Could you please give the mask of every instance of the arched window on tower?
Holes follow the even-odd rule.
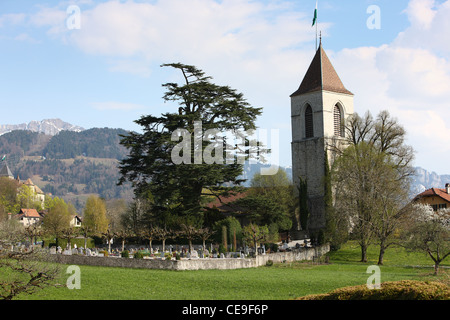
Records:
[[[336,104],[334,108],[334,135],[340,137],[344,137],[344,132],[342,118],[341,108]]]
[[[313,117],[313,114],[312,109],[310,105],[307,105],[307,107],[305,111],[305,136],[306,138],[310,138],[314,137]]]

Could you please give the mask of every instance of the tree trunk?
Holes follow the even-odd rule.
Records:
[[[383,265],[383,259],[386,248],[385,247],[383,243],[380,247],[379,257],[378,261],[378,265]]]
[[[361,261],[359,262],[367,262],[367,245],[365,244],[361,244]]]
[[[439,258],[439,252],[437,253],[437,257],[435,258],[431,252],[431,250],[427,249],[427,252],[431,258],[435,263],[434,268],[434,275],[437,276],[438,274],[439,268],[439,264],[441,260]]]
[[[439,262],[436,261],[434,267],[434,275],[436,276],[438,275],[439,267]]]

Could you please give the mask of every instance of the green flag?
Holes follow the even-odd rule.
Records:
[[[2,161],[4,161],[6,159],[6,155],[4,155],[1,160]]]
[[[316,2],[316,7],[314,12],[314,16],[312,26],[314,26],[316,24],[317,20],[317,6],[318,8],[317,4],[317,0]]]

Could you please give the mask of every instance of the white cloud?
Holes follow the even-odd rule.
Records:
[[[123,66],[125,59],[139,59],[146,62],[150,60],[159,62],[182,61],[202,62],[207,65],[209,61],[238,64],[251,69],[255,66],[254,61],[259,60],[263,63],[275,55],[291,50],[313,39],[314,30],[310,26],[310,17],[293,10],[292,2],[272,1],[267,4],[260,2],[244,0],[226,0],[219,2],[212,0],[165,0],[151,3],[108,1],[100,3],[90,8],[81,10],[81,29],[69,31],[60,28],[67,16],[61,5],[56,8],[44,8],[32,17],[34,25],[49,25],[52,33],[59,32],[64,41],[77,47],[85,53],[116,58]],[[324,23],[322,27],[324,33],[330,25]]]
[[[434,18],[436,14],[436,10],[433,10],[435,6],[435,0],[411,0],[406,10],[405,10],[411,23],[413,27],[417,27],[427,29],[429,29]]]
[[[448,162],[450,147],[448,143],[450,135],[449,100],[450,102],[450,45],[444,40],[442,45],[429,39],[445,38],[450,33],[449,24],[441,18],[450,14],[450,0],[437,6],[434,1],[422,0],[412,0],[408,7],[407,12],[411,22],[411,26],[399,35],[392,43],[377,47],[345,49],[332,56],[332,60],[347,88],[355,94],[355,110],[359,113],[364,113],[369,110],[374,116],[381,110],[388,110],[406,128],[408,135],[408,143],[417,150],[416,164],[442,174],[449,173]],[[424,45],[431,42],[430,46]]]
[[[53,8],[42,8],[28,20],[36,26],[48,27],[48,32],[85,53],[104,57],[110,71],[148,76],[152,74],[151,66],[178,61],[199,66],[209,75],[213,75],[216,81],[242,90],[251,104],[265,107],[265,127],[270,128],[271,120],[281,123],[290,118],[289,95],[296,90],[314,54],[311,44],[316,31],[311,26],[311,17],[295,10],[291,2],[280,0],[261,2],[245,0],[190,0],[160,0],[149,3],[130,1],[107,1],[81,8],[81,30],[66,30],[65,25],[66,14],[64,5]],[[440,2],[433,0],[411,0],[405,11],[411,24],[391,43],[376,47],[364,47],[342,50],[338,52],[327,52],[347,88],[355,94],[355,110],[360,113],[370,110],[374,116],[381,110],[388,109],[403,124],[409,133],[409,141],[421,155],[417,159],[425,159],[434,166],[429,169],[444,173],[447,169],[448,147],[436,147],[440,145],[447,146],[450,127],[447,101],[450,101],[450,43],[447,39],[450,32],[450,0]],[[91,104],[101,110],[133,110],[144,106],[113,102]],[[0,16],[0,26],[7,21],[23,21],[23,16],[11,17]],[[331,24],[321,23],[322,32],[325,36]],[[278,116],[275,121],[269,115]]]
[[[4,14],[0,16],[0,28],[9,25],[16,25],[24,22],[26,15],[22,13],[17,14],[15,13],[13,14]]]
[[[408,7],[405,11],[412,25],[404,31],[400,33],[395,42],[396,45],[410,47],[422,48],[430,50],[436,51],[450,59],[450,41],[447,40],[450,33],[450,0],[440,3],[433,0],[411,0]]]
[[[54,8],[42,7],[38,12],[34,14],[29,16],[28,23],[33,26],[38,27],[49,27],[48,34],[58,35],[66,31],[67,31],[66,23],[67,15],[65,11],[58,8]]]
[[[21,33],[15,37],[14,36],[14,40],[18,41],[22,41],[31,43],[35,44],[40,43],[40,41],[35,39],[28,34],[26,33]]]

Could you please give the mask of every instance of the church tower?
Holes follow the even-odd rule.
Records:
[[[308,229],[311,234],[324,228],[326,224],[324,196],[325,192],[324,180],[325,174],[325,156],[327,155],[330,166],[334,157],[332,146],[341,148],[345,141],[344,122],[354,112],[353,105],[353,94],[345,88],[320,43],[319,47],[298,90],[291,94],[292,145],[292,161],[294,190],[298,193],[300,178],[307,181],[307,189],[309,212]]]
[[[14,179],[14,177],[9,168],[6,162],[5,163],[1,169],[0,172],[0,177],[6,177],[10,179]]]

